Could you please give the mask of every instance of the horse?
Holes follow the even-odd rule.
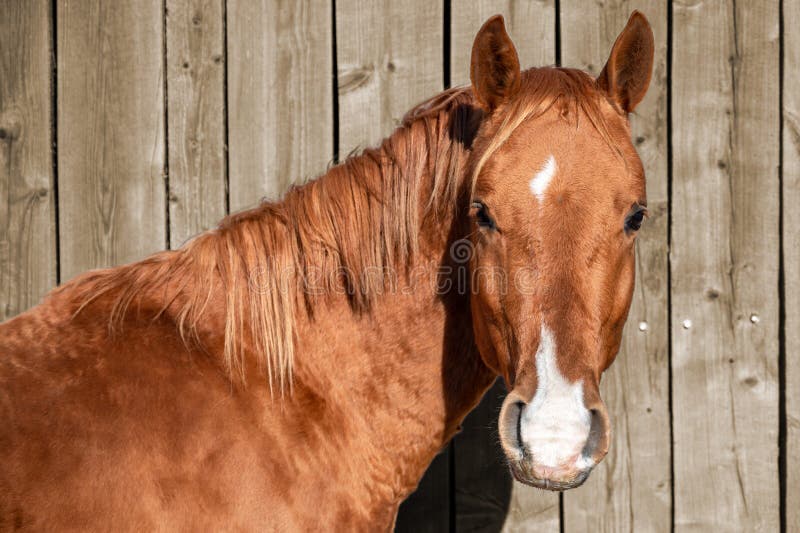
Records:
[[[51,291],[41,303],[0,326],[0,530],[391,530],[400,504],[414,489],[425,470],[499,375],[510,390],[498,415],[498,434],[511,472],[520,482],[555,491],[579,486],[609,450],[611,421],[599,393],[600,376],[616,357],[634,288],[635,237],[646,215],[645,172],[630,138],[629,116],[647,92],[653,64],[653,35],[645,16],[634,11],[597,79],[576,69],[549,67],[522,69],[501,15],[490,18],[477,33],[471,53],[470,85],[446,90],[413,108],[390,136],[276,200],[233,215],[173,251],[164,251],[128,265],[87,272]]]

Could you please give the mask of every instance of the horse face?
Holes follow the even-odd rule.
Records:
[[[514,476],[521,481],[544,488],[560,490],[581,484],[609,447],[610,421],[599,391],[600,376],[617,354],[634,287],[634,241],[646,209],[643,167],[631,143],[627,115],[641,100],[648,85],[652,66],[653,38],[645,17],[635,12],[615,45],[605,69],[597,81],[578,71],[520,71],[515,51],[499,17],[488,20],[477,36],[472,58],[472,86],[487,115],[475,143],[475,183],[471,212],[473,256],[471,262],[474,295],[471,301],[476,340],[484,362],[505,378],[510,390],[500,413],[499,433]],[[549,82],[562,97],[552,98],[533,113],[525,115],[526,101],[543,102],[541,95],[531,97]]]

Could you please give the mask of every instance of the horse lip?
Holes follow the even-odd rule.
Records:
[[[526,469],[520,465],[510,464],[509,468],[513,477],[518,481],[524,484],[538,488],[551,491],[559,492],[579,487],[587,480],[592,470],[591,468],[578,472],[574,479],[567,481],[554,481],[546,479],[541,479],[525,474]]]

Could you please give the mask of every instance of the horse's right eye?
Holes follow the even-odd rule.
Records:
[[[478,225],[492,230],[496,229],[496,224],[493,218],[489,214],[487,208],[481,201],[477,200],[472,202],[471,207],[474,212],[475,219]]]

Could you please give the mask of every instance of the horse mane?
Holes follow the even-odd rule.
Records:
[[[421,226],[428,220],[442,220],[456,212],[460,192],[471,191],[482,166],[524,120],[542,114],[557,102],[581,108],[604,137],[608,139],[593,78],[578,70],[541,68],[523,72],[523,96],[511,102],[503,121],[476,162],[469,159],[482,116],[470,87],[452,88],[414,107],[404,118],[401,125],[377,147],[354,154],[316,180],[291,188],[280,202],[263,201],[257,207],[224,218],[217,228],[200,234],[177,250],[160,252],[138,262],[114,268],[92,271],[57,289],[73,291],[78,303],[77,314],[104,294],[112,300],[108,326],[112,332],[122,326],[131,304],[152,308],[154,317],[170,314],[184,341],[202,345],[197,326],[213,297],[222,295],[225,302],[224,361],[231,375],[245,380],[246,352],[253,352],[266,373],[270,390],[292,388],[296,314],[303,310],[312,318],[318,297],[343,288],[355,312],[366,312],[387,281],[387,270],[405,265],[418,253]]]

